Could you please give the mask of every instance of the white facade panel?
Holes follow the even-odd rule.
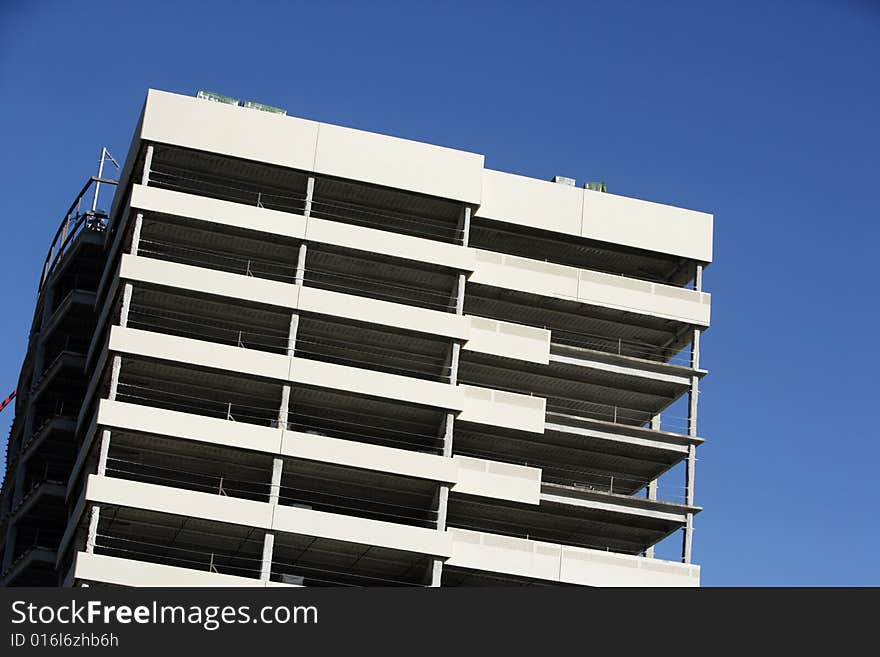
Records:
[[[581,190],[574,187],[493,170],[485,169],[483,173],[483,187],[482,204],[476,213],[477,217],[489,219],[571,235],[579,235],[581,227],[583,195]]]
[[[533,294],[560,298],[637,313],[673,319],[701,326],[709,326],[710,294],[612,274],[581,269],[486,251],[477,251],[477,268],[470,280],[475,283]]]
[[[561,553],[562,549],[560,545],[455,528],[449,528],[448,533],[453,537],[452,556],[445,565],[552,581],[559,581]]]
[[[90,502],[116,505],[182,516],[188,516],[209,520],[265,529],[270,529],[272,522],[272,506],[266,503],[221,495],[194,491],[173,487],[93,475],[89,475],[86,488],[86,499]]]
[[[688,258],[707,263],[712,261],[712,242],[713,218],[711,214],[600,192],[502,172],[484,169],[482,203],[476,213],[477,217],[574,236]]]
[[[433,240],[360,226],[346,224],[309,216],[307,223],[306,236],[307,241],[332,245],[424,263],[433,264],[467,272],[474,271],[475,250],[459,245],[449,244]]]
[[[314,163],[319,127],[317,122],[248,109],[151,89],[148,94],[143,117],[141,133],[142,140],[178,146],[297,169],[311,171]]]
[[[289,379],[291,360],[288,356],[188,338],[117,326],[112,326],[110,336],[109,347],[110,351],[187,364],[224,371],[227,371],[285,381]]]
[[[589,190],[582,190],[584,196],[583,207],[583,222],[580,234],[587,238],[685,257],[707,263],[712,262],[712,251],[713,215],[705,213],[617,195]]]
[[[257,587],[266,585],[258,579],[231,575],[129,559],[83,552],[78,552],[74,569],[74,579],[127,587]]]
[[[330,316],[334,316],[374,324],[394,327],[430,335],[436,335],[465,340],[469,338],[469,322],[465,317],[449,313],[331,291],[307,287],[303,287],[299,294],[298,308],[303,311]]]
[[[328,124],[320,124],[314,166],[315,172],[474,204],[480,203],[482,187],[483,156],[475,154]]]
[[[512,501],[536,505],[540,502],[541,470],[537,468],[456,455],[452,458],[458,467],[458,483],[451,489],[456,493]]]
[[[285,456],[318,461],[367,470],[390,473],[403,476],[454,484],[459,479],[459,469],[456,463],[450,459],[435,455],[369,444],[300,432],[284,430],[280,454]]]
[[[193,219],[219,225],[249,230],[296,239],[304,239],[306,231],[306,217],[297,214],[275,210],[154,187],[133,185],[130,205],[133,209],[153,212]]]
[[[464,350],[505,357],[518,360],[544,364],[550,363],[550,342],[551,334],[548,330],[479,317],[470,316],[470,338],[464,346]]]
[[[272,529],[278,531],[374,546],[447,558],[451,553],[452,539],[446,532],[394,523],[288,506],[277,506],[275,511]]]
[[[136,281],[225,297],[248,300],[277,307],[293,309],[297,308],[300,291],[300,286],[265,279],[143,257],[124,254],[121,261],[120,276],[123,280]]]
[[[330,363],[298,358],[292,358],[291,382],[331,389],[343,390],[351,393],[452,410],[461,410],[464,406],[462,393],[456,386],[413,378]]]
[[[635,556],[561,545],[450,527],[449,532],[453,537],[453,556],[447,561],[447,565],[564,583],[606,587],[688,587],[699,586],[700,568],[696,566]]]
[[[467,385],[458,385],[464,394],[464,407],[458,419],[474,423],[540,433],[544,433],[546,400],[542,397],[525,395]]]
[[[263,426],[182,412],[102,399],[99,404],[96,424],[106,428],[127,430],[194,441],[221,446],[252,450],[270,454],[281,453],[283,433],[282,429]]]

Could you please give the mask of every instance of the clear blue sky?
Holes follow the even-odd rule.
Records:
[[[873,412],[878,408],[878,287],[880,105],[880,2],[836,0],[518,3],[248,2],[79,2],[4,0],[0,5],[0,170],[4,223],[0,268],[4,296],[0,396],[14,387],[25,344],[40,264],[63,211],[96,164],[101,145],[123,158],[148,86],[187,94],[207,88],[284,107],[294,115],[485,153],[489,167],[546,179],[555,174],[606,181],[613,192],[715,213],[715,262],[706,270],[705,287],[713,293],[713,326],[704,336],[703,362],[710,371],[701,395],[701,431],[708,443],[699,450],[697,501],[707,509],[696,518],[695,556],[707,585],[879,585],[880,514],[877,509],[880,438]],[[12,418],[8,408],[0,417],[4,434]]]

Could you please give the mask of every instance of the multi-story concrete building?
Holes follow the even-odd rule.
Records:
[[[80,315],[68,309],[66,334],[88,337],[67,366],[73,379],[53,382],[54,349],[30,350],[21,379],[32,383],[17,405],[4,490],[4,582],[13,584],[37,544],[42,576],[64,585],[422,585],[545,584],[689,586],[699,584],[699,566],[692,563],[695,449],[702,441],[696,428],[700,333],[709,326],[710,297],[701,288],[702,270],[712,259],[711,215],[486,169],[483,156],[232,105],[150,90],[108,216],[79,239],[100,245],[99,258],[67,260],[87,270],[79,287],[66,283],[63,267],[51,267],[37,300],[36,342],[47,345],[65,290],[83,290]],[[26,453],[46,423],[57,423],[44,453],[65,452],[61,473],[49,475],[53,503],[25,522],[21,507],[34,475]],[[682,534],[682,561],[654,559],[654,545],[676,531]],[[657,496],[658,478],[682,470],[682,500]],[[32,546],[30,530],[51,521],[55,535]],[[687,395],[688,415],[681,423],[666,410]]]

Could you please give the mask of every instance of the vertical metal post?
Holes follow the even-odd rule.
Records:
[[[116,166],[119,170],[119,165],[106,148],[107,147],[102,147],[102,148],[97,177],[99,179],[103,177],[103,172],[105,161],[109,158]],[[99,196],[100,184],[100,180],[96,181],[91,209],[92,213],[95,213]]]
[[[100,181],[96,181],[94,191],[91,209],[92,213],[96,211],[100,185]],[[102,178],[105,159],[107,151],[105,146],[102,148],[97,177]]]

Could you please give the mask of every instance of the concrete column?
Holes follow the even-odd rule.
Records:
[[[657,498],[658,483],[656,479],[649,482],[649,483],[646,489],[646,498],[650,500],[656,500]],[[644,555],[648,558],[654,558],[655,554],[655,550],[653,545],[646,549]]]
[[[108,398],[111,402],[116,399],[118,388],[118,383],[121,367],[121,356],[117,354],[113,356],[111,368],[111,376]]]
[[[274,545],[274,534],[270,533],[266,533],[264,537],[264,542],[261,565],[261,570],[260,579],[263,583],[267,583],[270,579]]]
[[[435,502],[438,514],[437,523],[437,531],[446,531],[446,527],[449,487],[441,484],[435,497]],[[437,559],[433,559],[430,569],[430,587],[440,587],[442,579],[443,560]]]
[[[441,485],[435,498],[438,514],[437,529],[444,532],[446,529],[448,503],[449,489],[449,485]]]
[[[469,245],[469,234],[471,219],[471,208],[468,206],[464,206],[462,210],[459,222],[459,227],[461,234],[462,245],[466,247]]]
[[[273,461],[273,469],[270,490],[270,496],[269,503],[276,506],[279,502],[281,482],[283,467],[283,460],[279,458],[275,458]]]
[[[442,577],[443,561],[439,559],[434,559],[429,569],[430,587],[441,587]]]
[[[101,434],[101,438],[99,456],[97,470],[97,474],[100,476],[105,476],[111,438],[111,433],[109,429],[104,429]]]
[[[693,375],[688,396],[688,436],[697,437],[698,416],[699,378]],[[686,461],[685,480],[685,503],[690,506],[695,505],[695,492],[694,488],[696,457],[696,446],[692,444],[688,448],[688,456]],[[692,559],[693,525],[693,514],[689,512],[686,516],[686,523],[683,531],[682,546],[682,562],[691,563]],[[699,348],[700,330],[694,328],[691,349],[691,366],[695,369],[699,369],[700,355]],[[701,282],[701,267],[697,266],[698,276],[696,280]]]
[[[150,174],[152,163],[154,148],[152,144],[147,146],[143,171],[141,182],[141,184],[145,186],[149,184]]]
[[[314,193],[314,187],[315,179],[313,176],[309,176],[307,180],[307,186],[305,202],[304,209],[304,216],[309,217],[311,213],[313,197]]]
[[[686,524],[684,528],[683,535],[682,558],[682,562],[688,564],[692,563],[692,551],[693,525],[693,514],[689,513],[686,516]]]
[[[130,309],[131,300],[133,292],[133,285],[129,282],[124,284],[120,316],[119,326],[123,328],[127,326]]]
[[[279,408],[278,419],[278,428],[286,429],[288,423],[289,403],[291,387],[285,384],[282,388],[281,400]]]
[[[97,535],[100,516],[100,506],[95,505],[91,507],[91,512],[86,543],[85,550],[88,553],[94,553],[94,549],[96,545]]]
[[[307,245],[303,242],[300,246],[299,251],[295,276],[295,285],[304,285],[304,277],[307,252]]]
[[[457,377],[459,365],[461,348],[461,344],[456,341],[451,345],[450,352],[449,364],[450,369],[449,378],[451,385],[457,385]]]
[[[458,315],[463,315],[465,295],[466,275],[462,273],[458,275],[456,295],[455,313]]]
[[[299,314],[293,313],[290,320],[289,329],[287,353],[288,356],[293,356],[295,353],[295,345],[298,331],[299,321]]]
[[[130,253],[133,255],[137,255],[138,251],[142,227],[143,221],[143,213],[137,213],[132,233],[132,237],[130,249]]]

